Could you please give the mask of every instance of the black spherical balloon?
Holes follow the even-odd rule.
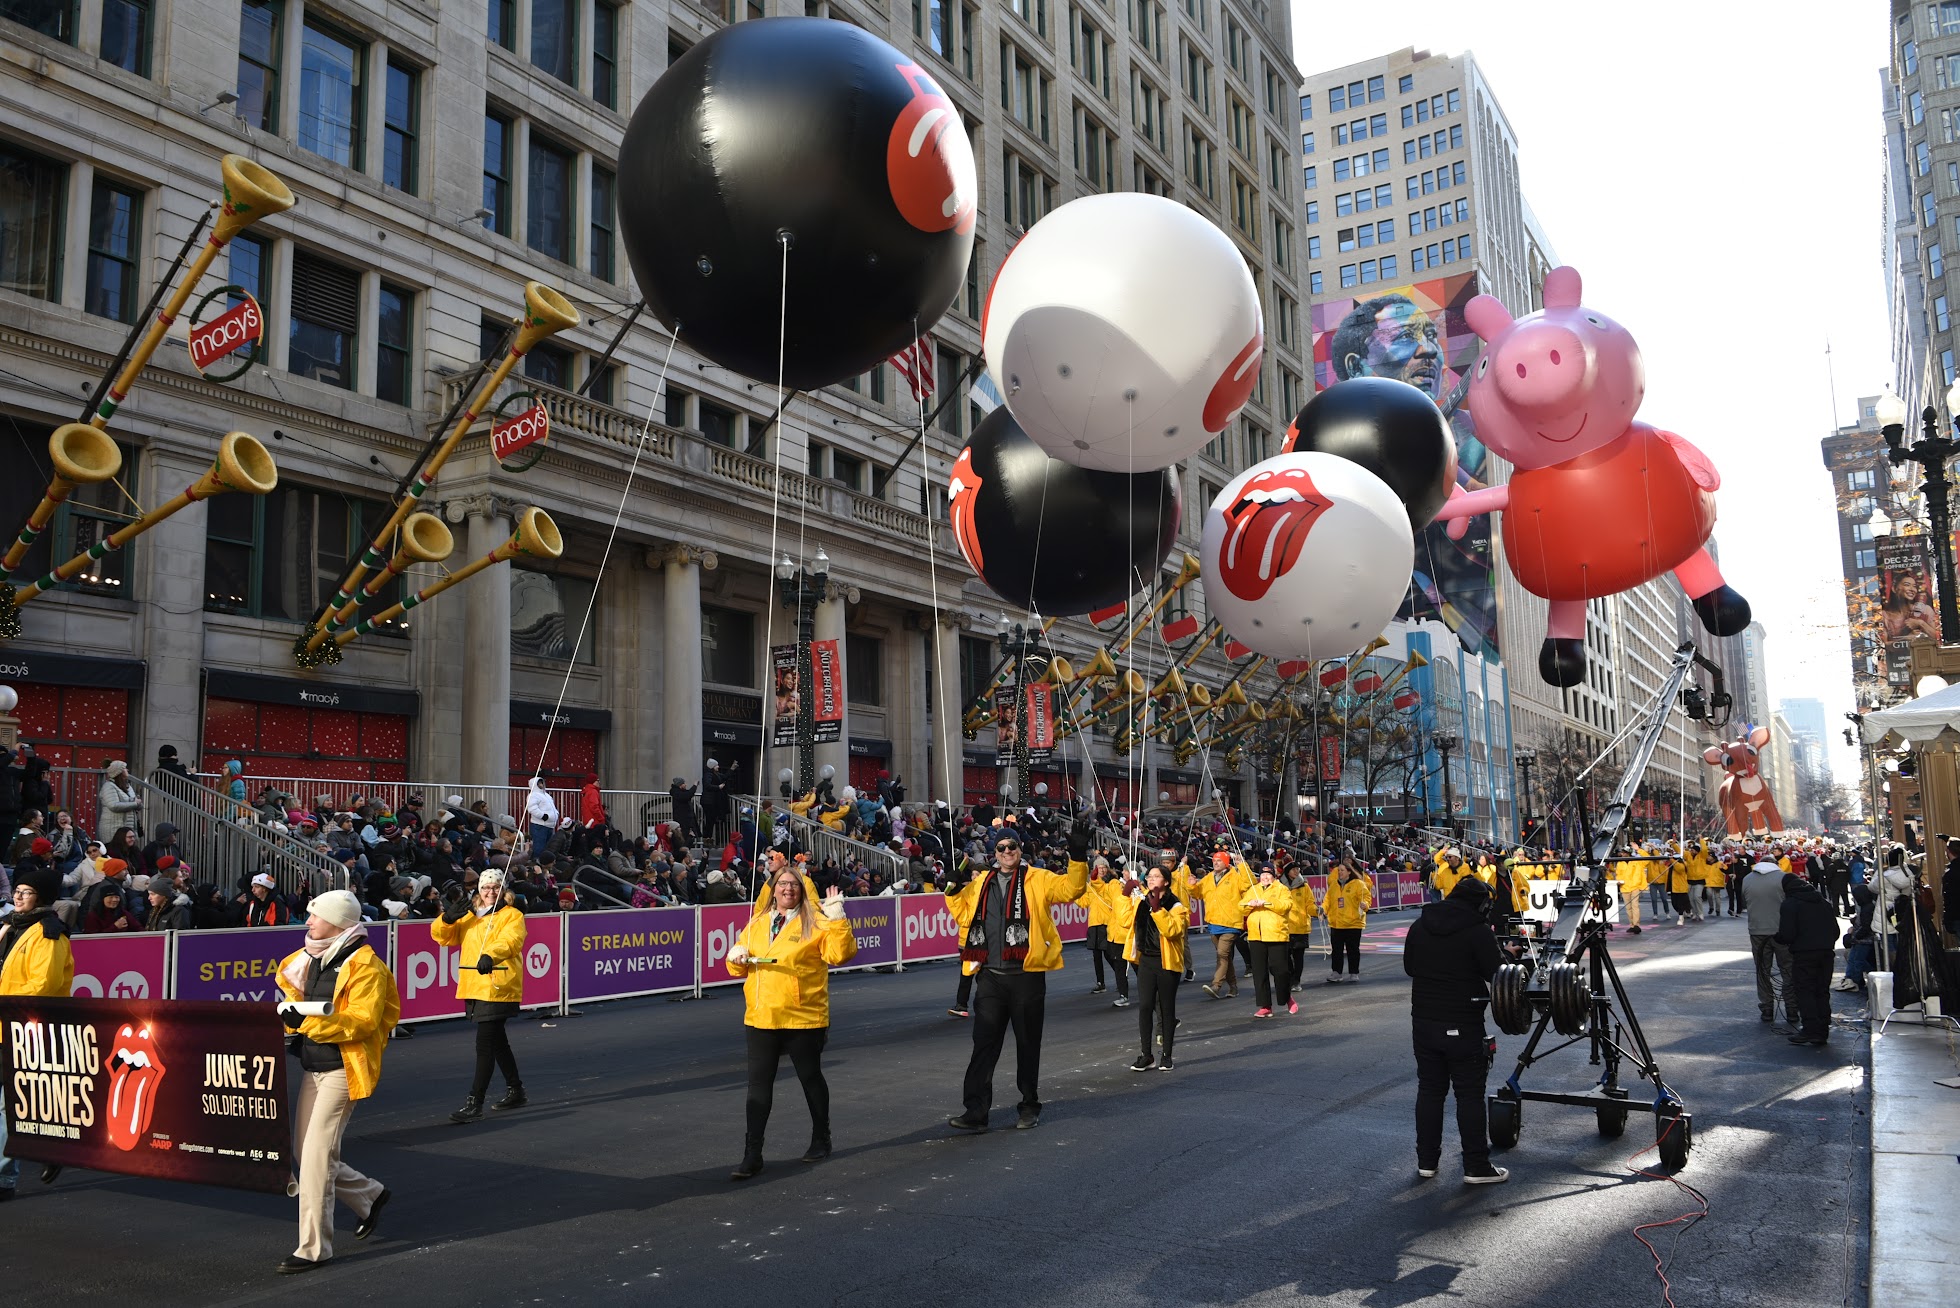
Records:
[[[1415,386],[1389,378],[1364,377],[1341,381],[1314,396],[1293,420],[1282,448],[1284,452],[1322,452],[1344,457],[1376,474],[1393,489],[1408,510],[1412,525],[1419,530],[1431,522],[1448,497],[1456,475],[1456,446],[1449,423],[1428,396]]]
[[[1048,456],[1022,429],[1003,405],[986,416],[954,466],[949,485],[951,523],[963,556],[993,591],[1012,604],[1050,616],[1084,614],[1122,601],[1154,577],[1174,544],[1182,512],[1181,484],[1175,467],[1135,475],[1085,469]]]
[[[955,108],[925,70],[882,40],[851,24],[827,19],[769,18],[730,25],[704,38],[668,68],[636,108],[622,143],[617,174],[620,235],[642,291],[656,316],[706,358],[760,381],[776,382],[782,325],[782,375],[790,389],[813,389],[863,372],[907,345],[939,319],[962,287],[973,243],[977,182],[970,144]],[[784,239],[788,241],[786,314]]]

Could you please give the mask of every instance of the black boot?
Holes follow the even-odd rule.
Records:
[[[513,1083],[507,1087],[506,1094],[497,1102],[491,1105],[491,1109],[500,1111],[523,1107],[527,1105],[528,1099],[521,1083]]]
[[[740,1163],[730,1174],[730,1180],[744,1180],[752,1178],[764,1170],[764,1161],[762,1156],[763,1138],[758,1135],[747,1135],[745,1139],[744,1154]]]
[[[1579,684],[1584,679],[1586,664],[1585,648],[1583,639],[1547,637],[1540,649],[1539,662],[1541,677],[1547,684],[1563,687]]]
[[[1729,585],[1724,585],[1692,601],[1695,613],[1706,629],[1719,638],[1741,633],[1753,619],[1750,603]]]
[[[814,1129],[809,1147],[800,1160],[805,1163],[815,1163],[828,1158],[832,1152],[832,1143],[828,1127]]]
[[[478,1096],[471,1093],[466,1099],[462,1107],[449,1116],[452,1123],[465,1124],[479,1120],[483,1115],[482,1099]]]

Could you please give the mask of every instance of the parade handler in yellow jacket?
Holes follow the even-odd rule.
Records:
[[[768,900],[760,904],[726,957],[730,973],[744,979],[748,1075],[744,1156],[729,1178],[742,1181],[762,1172],[765,1129],[772,1107],[774,1085],[782,1057],[788,1055],[803,1090],[812,1120],[811,1142],[801,1161],[815,1163],[832,1153],[828,1087],[819,1061],[829,1030],[828,970],[852,960],[858,950],[840,886],[832,886],[819,911],[812,898],[811,884],[787,867],[773,879]]]
[[[1235,861],[1229,851],[1221,850],[1213,853],[1213,869],[1194,883],[1193,896],[1202,902],[1204,913],[1204,932],[1214,939],[1216,964],[1213,980],[1201,988],[1214,1000],[1236,998],[1238,988],[1233,956],[1245,936],[1245,915],[1241,902],[1253,883],[1250,871],[1242,861]],[[1248,953],[1248,972],[1251,967]]]
[[[1257,880],[1243,895],[1240,905],[1245,915],[1245,927],[1252,955],[1252,975],[1257,1003],[1254,1018],[1272,1018],[1276,1007],[1298,1013],[1297,1001],[1292,998],[1290,983],[1291,968],[1288,950],[1290,942],[1289,921],[1294,897],[1270,863],[1260,863]]]
[[[1327,887],[1324,905],[1332,943],[1330,984],[1359,982],[1360,943],[1374,891],[1373,881],[1356,866],[1352,857],[1341,860]],[[1346,977],[1342,976],[1344,960],[1346,964]]]
[[[1186,965],[1186,940],[1189,927],[1189,909],[1171,889],[1166,871],[1161,866],[1147,869],[1143,883],[1127,901],[1132,919],[1132,931],[1125,945],[1125,959],[1136,967],[1139,986],[1141,1055],[1132,1063],[1132,1071],[1173,1070],[1174,1031],[1177,1025],[1176,996]],[[1153,1024],[1162,1048],[1161,1058],[1152,1055]]]
[[[69,937],[53,906],[60,895],[60,874],[50,868],[15,868],[11,913],[0,924],[0,996],[68,997],[72,991],[73,959]],[[0,1159],[0,1201],[13,1199],[18,1182],[19,1164],[15,1158]],[[0,1152],[5,1150],[7,1135],[4,1112],[0,1112]]]
[[[1630,934],[1641,934],[1641,899],[1643,890],[1648,886],[1650,871],[1656,866],[1652,860],[1628,856],[1612,863],[1613,878],[1619,883],[1622,903],[1626,910]]]
[[[968,922],[962,936],[961,959],[980,964],[974,1007],[973,1051],[963,1080],[963,1111],[948,1120],[954,1129],[978,1133],[988,1130],[995,1069],[1009,1028],[1014,1034],[1017,1054],[1018,1130],[1039,1126],[1038,1083],[1047,973],[1063,967],[1061,944],[1050,910],[1052,905],[1073,902],[1082,896],[1088,880],[1088,852],[1096,831],[1093,822],[1078,817],[1068,830],[1068,866],[1065,876],[1023,864],[1020,836],[1008,827],[994,833],[994,866],[977,870],[973,881],[956,888],[950,881],[945,895],[952,918]]]
[[[491,1107],[501,1111],[524,1106],[528,1101],[505,1028],[508,1020],[520,1010],[523,990],[523,963],[527,934],[525,915],[505,892],[505,877],[502,869],[490,868],[481,873],[474,903],[459,894],[445,898],[442,916],[431,925],[432,937],[441,946],[459,948],[458,997],[464,1001],[466,1017],[476,1026],[476,1066],[471,1090],[464,1104],[449,1120],[463,1125],[481,1118],[493,1067],[506,1079],[506,1095]]]
[[[400,1006],[394,976],[368,943],[358,899],[348,890],[323,893],[309,904],[304,945],[280,963],[276,981],[289,1003],[280,1005],[284,1022],[293,1030],[303,1076],[294,1113],[294,1148],[299,1167],[300,1240],[297,1250],[277,1267],[283,1275],[313,1270],[333,1260],[332,1221],[336,1199],[359,1216],[354,1237],[365,1240],[373,1231],[391,1194],[385,1186],[347,1166],[341,1154],[343,1136],[355,1103],[372,1095],[378,1083],[386,1043],[399,1018]],[[290,1003],[331,1001],[328,1015],[301,1017]]]

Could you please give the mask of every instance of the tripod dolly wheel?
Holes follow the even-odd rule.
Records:
[[[1628,1109],[1623,1105],[1601,1105],[1596,1108],[1597,1128],[1600,1136],[1610,1139],[1620,1138],[1624,1133],[1628,1118]]]
[[[1577,1036],[1585,1032],[1591,1006],[1590,987],[1579,965],[1569,962],[1560,962],[1552,965],[1548,978],[1550,1003],[1553,1026],[1560,1035]]]
[[[1498,1028],[1506,1034],[1519,1035],[1527,1033],[1531,1029],[1532,1015],[1530,1005],[1525,995],[1528,978],[1527,969],[1520,963],[1506,963],[1499,966],[1491,986],[1491,1016]]]
[[[1656,1131],[1661,1164],[1670,1171],[1678,1171],[1686,1167],[1692,1148],[1692,1116],[1684,1111],[1679,1101],[1662,1105],[1656,1112]]]
[[[1499,1095],[1492,1095],[1488,1100],[1487,1111],[1489,1136],[1493,1148],[1504,1149],[1515,1147],[1519,1140],[1521,1128],[1521,1102]]]

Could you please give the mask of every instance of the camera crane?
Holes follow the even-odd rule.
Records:
[[[1686,642],[1678,646],[1668,677],[1647,711],[1651,714],[1630,764],[1589,839],[1590,880],[1569,884],[1552,938],[1541,941],[1538,955],[1501,965],[1492,983],[1491,1016],[1500,1030],[1513,1035],[1531,1034],[1511,1076],[1488,1100],[1491,1143],[1501,1149],[1517,1145],[1525,1100],[1594,1108],[1601,1136],[1621,1137],[1633,1104],[1631,1090],[1620,1084],[1622,1062],[1632,1063],[1637,1079],[1652,1081],[1655,1093],[1652,1104],[1662,1164],[1673,1171],[1685,1167],[1692,1145],[1692,1114],[1663,1076],[1608,949],[1609,880],[1613,846],[1628,817],[1632,799],[1679,697],[1689,718],[1704,718],[1709,708],[1697,686],[1684,695],[1682,684],[1697,663],[1714,676],[1713,703],[1726,705],[1720,668]],[[1604,1069],[1593,1089],[1582,1094],[1523,1090],[1524,1073],[1552,1054],[1583,1041],[1590,1046],[1590,1063]],[[1548,1028],[1567,1039],[1541,1052]]]

